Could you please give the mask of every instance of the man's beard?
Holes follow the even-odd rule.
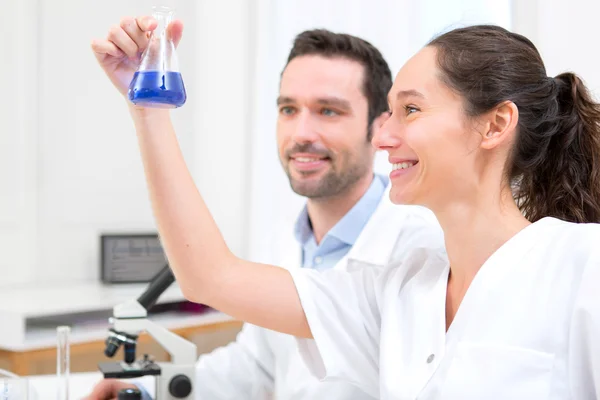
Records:
[[[288,167],[286,173],[290,182],[291,189],[299,195],[309,198],[317,199],[335,196],[346,191],[366,174],[367,170],[367,166],[356,163],[350,167],[342,168],[344,174],[337,171],[334,164],[334,160],[328,160],[331,164],[330,169],[325,175],[318,179],[310,180],[298,180],[293,178]]]

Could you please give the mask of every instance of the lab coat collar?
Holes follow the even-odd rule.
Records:
[[[351,250],[336,264],[335,268],[346,269],[350,260],[353,265],[360,264],[366,264],[376,266],[384,266],[388,264],[394,250],[400,232],[404,227],[404,222],[408,215],[412,212],[411,207],[419,207],[415,206],[396,205],[392,203],[389,197],[391,186],[389,182],[376,209],[360,234]],[[293,235],[286,233],[280,234],[278,238],[279,248],[283,250],[276,264],[287,268],[301,268],[302,255],[301,248]],[[428,209],[426,214],[431,214],[431,219],[436,219]]]
[[[376,208],[382,198],[382,193],[386,193],[388,181],[383,175],[374,174],[372,181],[367,190],[354,206],[332,227],[323,239],[324,240],[328,237],[332,237],[350,246],[354,246],[363,229],[371,217]],[[313,236],[312,228],[306,204],[296,221],[294,228],[294,234],[296,239],[301,246],[305,246],[310,238]]]

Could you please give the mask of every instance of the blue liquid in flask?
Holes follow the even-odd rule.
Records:
[[[169,71],[136,71],[128,90],[128,96],[131,102],[137,105],[156,108],[174,108],[182,106],[186,100],[186,93],[181,73]]]

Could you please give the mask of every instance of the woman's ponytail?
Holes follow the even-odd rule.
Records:
[[[520,175],[517,187],[517,197],[523,212],[529,220],[535,221],[546,216],[550,216],[573,222],[600,222],[600,105],[593,100],[588,90],[579,77],[572,73],[563,73],[554,78],[549,78],[549,90],[554,99],[548,108],[546,117],[539,120],[546,122],[537,126],[533,130],[545,130],[531,136],[548,139],[538,141],[538,157],[526,157],[517,150],[514,154],[513,164],[519,165]]]

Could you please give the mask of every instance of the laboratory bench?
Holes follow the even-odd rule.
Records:
[[[57,341],[56,326],[67,325],[71,327],[70,340],[70,363],[72,372],[95,372],[99,362],[114,361],[124,358],[121,348],[111,360],[104,355],[105,341],[109,326],[108,320],[115,305],[137,298],[146,288],[148,284],[128,284],[108,285],[93,282],[73,285],[31,285],[0,290],[0,368],[7,369],[21,376],[54,374],[56,370],[56,349]],[[224,314],[206,307],[187,302],[175,282],[161,296],[148,315],[151,320],[198,345],[198,355],[233,341],[243,324]],[[138,338],[137,355],[150,354],[157,361],[167,361],[169,356],[149,335],[143,334]]]

